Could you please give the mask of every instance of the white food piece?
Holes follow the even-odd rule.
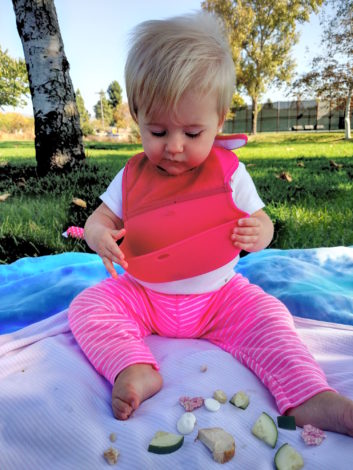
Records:
[[[213,458],[216,462],[221,463],[225,463],[229,461],[234,457],[235,453],[235,442],[233,436],[225,431],[221,428],[214,427],[216,428],[207,428],[199,429],[197,438],[207,447],[208,447],[213,454]]]
[[[196,422],[196,418],[194,414],[190,412],[185,412],[180,418],[177,423],[177,430],[182,434],[188,434],[192,432],[195,426]]]
[[[220,408],[220,402],[216,400],[213,398],[207,398],[206,400],[205,398],[204,404],[207,410],[214,412],[218,411]]]
[[[213,395],[213,398],[222,404],[226,403],[227,399],[227,397],[224,391],[218,389],[218,390],[215,391]]]
[[[119,455],[119,451],[116,449],[112,447],[110,447],[105,451],[103,455],[105,459],[109,465],[114,465],[117,463]]]

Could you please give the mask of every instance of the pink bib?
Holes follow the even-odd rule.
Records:
[[[123,217],[126,236],[120,246],[129,265],[127,271],[137,279],[151,283],[169,282],[196,276],[216,269],[228,263],[241,251],[234,247],[229,237],[238,219],[249,215],[237,208],[232,198],[232,192],[229,182],[232,175],[238,166],[238,160],[234,153],[218,146],[218,141],[202,165],[178,176],[171,176],[160,170],[148,160],[143,152],[131,158],[126,165],[123,176]]]

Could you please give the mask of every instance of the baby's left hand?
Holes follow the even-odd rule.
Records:
[[[231,237],[234,246],[241,249],[249,252],[256,251],[256,248],[258,245],[260,237],[262,225],[260,220],[256,217],[250,217],[239,219],[235,227],[232,232]]]

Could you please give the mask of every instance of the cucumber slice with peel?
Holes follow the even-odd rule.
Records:
[[[287,443],[286,443],[280,447],[276,453],[274,459],[275,466],[277,470],[299,470],[303,468],[304,462],[302,456],[292,447]]]
[[[183,444],[184,440],[184,436],[162,431],[155,432],[155,434],[149,445],[148,450],[150,452],[158,454],[168,454],[174,452],[180,448]]]
[[[249,403],[249,399],[248,395],[244,392],[242,391],[240,391],[235,394],[232,397],[229,402],[233,405],[244,410],[248,407]]]
[[[259,417],[253,426],[252,431],[251,429],[253,435],[262,440],[267,444],[273,448],[274,448],[277,442],[278,435],[278,431],[276,425],[274,421],[267,413],[263,412]]]

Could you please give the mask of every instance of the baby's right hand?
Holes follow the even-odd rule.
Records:
[[[94,240],[95,238],[94,248],[97,253],[101,258],[107,270],[115,280],[118,276],[118,275],[113,265],[113,262],[117,263],[125,269],[128,267],[128,263],[125,260],[124,254],[119,247],[116,242],[125,236],[126,232],[124,228],[120,230],[113,229],[104,227],[104,229],[96,230],[94,234]],[[91,238],[93,234],[91,232]]]

